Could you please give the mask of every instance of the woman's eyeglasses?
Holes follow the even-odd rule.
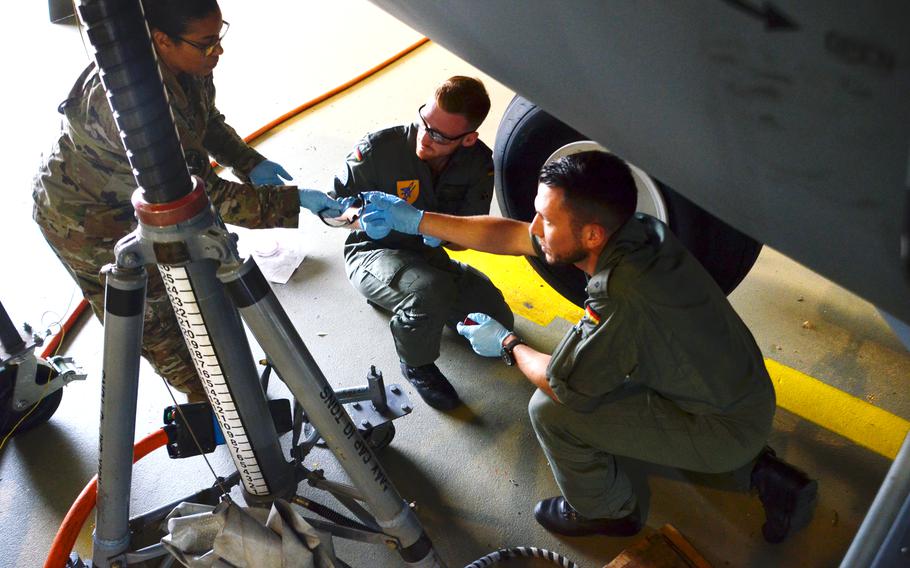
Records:
[[[201,51],[205,57],[211,56],[221,43],[228,31],[230,26],[229,22],[223,20],[221,29],[217,39],[213,42],[209,44],[202,44],[194,41],[188,40],[180,36],[174,36],[179,40]]]

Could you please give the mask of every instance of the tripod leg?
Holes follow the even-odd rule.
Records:
[[[249,259],[237,268],[219,274],[244,319],[276,368],[277,372],[304,408],[308,417],[335,455],[355,486],[359,489],[384,532],[397,538],[401,545],[399,552],[407,564],[413,566],[434,566],[439,562],[431,542],[416,516],[392,484],[369,445],[363,439],[348,415],[337,399],[333,390],[302,340],[253,260]]]
[[[215,276],[215,261],[194,261],[183,266],[158,265],[190,353],[241,477],[247,502],[253,504],[270,504],[275,497],[289,498],[296,488],[292,467],[284,458],[264,393],[259,381],[253,358],[239,314],[228,298],[221,283]]]
[[[96,525],[93,541],[93,565],[102,568],[110,566],[115,557],[125,552],[129,544],[129,508],[136,407],[137,403],[139,367],[147,276],[144,268],[126,269],[115,267],[107,273],[105,297],[104,336],[104,352],[102,378],[102,407],[100,425]]]

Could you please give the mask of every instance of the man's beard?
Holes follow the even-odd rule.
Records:
[[[572,265],[586,258],[587,254],[579,245],[578,247],[568,253],[563,254],[558,257],[553,257],[551,254],[552,260],[547,259],[549,264],[554,265]]]

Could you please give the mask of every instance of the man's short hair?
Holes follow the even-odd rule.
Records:
[[[543,166],[538,179],[539,183],[552,187],[558,187],[563,190],[564,202],[571,214],[573,226],[579,228],[588,223],[598,223],[612,233],[628,220],[635,212],[637,205],[637,190],[629,166],[621,159],[610,153],[599,151],[586,151],[565,156]]]
[[[438,106],[447,112],[464,116],[472,129],[477,129],[487,116],[491,105],[489,97],[483,83],[478,79],[462,76],[453,76],[438,87],[435,93],[435,99]]]

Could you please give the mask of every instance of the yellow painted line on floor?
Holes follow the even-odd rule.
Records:
[[[812,377],[770,359],[764,359],[775,387],[778,406],[819,425],[883,456],[894,459],[910,427],[910,422]]]
[[[829,385],[817,379],[770,359],[765,359],[777,396],[778,406],[866,448],[893,460],[910,428],[910,422]],[[524,257],[497,256],[475,251],[450,252],[450,256],[471,265],[485,273],[503,292],[507,301],[515,313],[541,326],[548,326],[557,316],[573,323],[582,317],[582,310],[557,293],[541,279]]]
[[[449,250],[450,257],[470,265],[487,275],[502,291],[513,312],[545,328],[557,317],[573,322],[579,320],[584,312],[579,307],[565,299],[544,282],[524,257],[494,255],[471,250],[454,252]]]

